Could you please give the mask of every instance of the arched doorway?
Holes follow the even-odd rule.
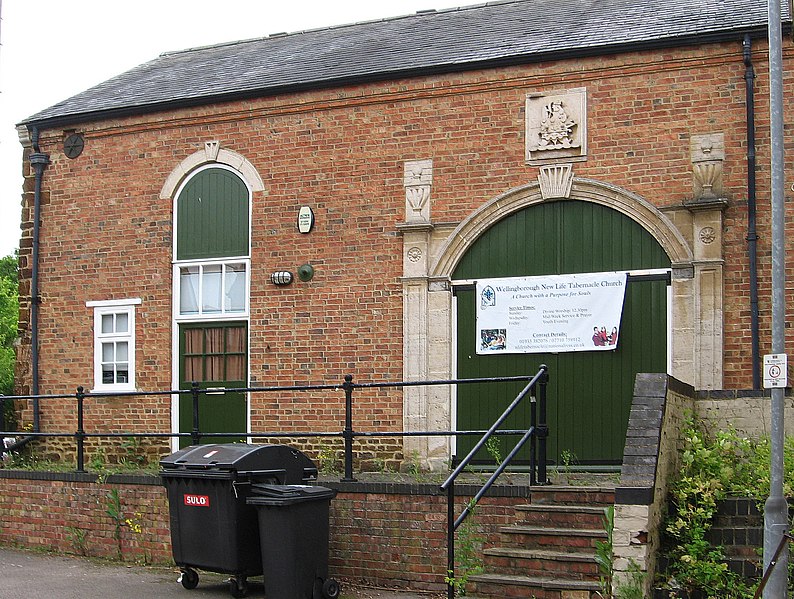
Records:
[[[620,464],[636,372],[664,372],[667,365],[668,308],[668,279],[629,279],[624,305],[620,341],[615,351],[602,352],[478,355],[475,350],[475,296],[471,285],[457,286],[456,353],[457,376],[463,378],[533,374],[541,363],[548,364],[552,374],[549,392],[549,459],[557,463],[566,462],[588,465],[615,465]],[[486,278],[601,272],[669,269],[672,263],[662,247],[646,229],[628,216],[603,204],[577,200],[560,200],[538,203],[509,214],[482,232],[466,251],[451,274],[452,284]],[[456,429],[487,429],[519,390],[519,386],[467,385],[457,389]],[[528,404],[506,424],[506,428],[526,428],[529,421]],[[473,442],[464,437],[459,440],[457,453],[464,456]],[[513,443],[503,440],[507,445],[499,452],[504,456]],[[485,461],[493,456],[478,456]]]
[[[187,389],[194,380],[203,388],[247,388],[249,381],[249,306],[251,265],[250,250],[251,210],[253,193],[264,191],[263,181],[252,164],[241,155],[221,147],[218,141],[206,141],[203,149],[188,156],[172,171],[161,189],[160,199],[173,201],[174,229],[172,363],[172,379],[175,387]],[[248,401],[244,394],[218,391],[202,396],[199,411],[201,432],[245,432],[249,427]],[[172,431],[189,432],[192,427],[192,401],[176,395],[172,399]],[[211,437],[206,442],[218,442],[218,437]]]
[[[176,197],[175,206],[174,300],[178,350],[178,384],[180,389],[190,389],[194,381],[203,389],[214,389],[199,397],[199,429],[204,433],[243,432],[247,430],[248,408],[245,393],[224,390],[246,387],[248,379],[248,293],[250,273],[250,191],[239,175],[228,168],[213,165],[197,169],[182,186]],[[191,395],[181,395],[179,401],[179,432],[190,432],[193,427],[193,403]],[[214,438],[205,442],[240,441],[240,437]],[[191,442],[183,437],[180,442],[183,447]]]

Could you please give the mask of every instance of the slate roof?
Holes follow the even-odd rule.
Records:
[[[22,123],[45,127],[64,126],[107,116],[142,113],[169,108],[359,82],[518,63],[606,53],[657,46],[681,45],[738,38],[746,32],[764,36],[768,17],[766,0],[506,0],[453,9],[423,12],[412,15],[313,30],[166,53],[135,68],[31,116]],[[784,21],[789,22],[788,0],[782,0]]]

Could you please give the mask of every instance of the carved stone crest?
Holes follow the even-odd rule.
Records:
[[[706,226],[701,229],[699,233],[699,238],[701,242],[707,245],[713,243],[716,238],[716,233],[714,228],[710,226]]]
[[[586,128],[587,124],[586,103],[586,90],[581,88],[562,91],[535,93],[528,94],[526,101],[526,160],[531,164],[539,165],[551,162],[566,162],[586,160]]]
[[[574,120],[570,118],[566,112],[562,101],[553,101],[544,107],[544,116],[540,125],[538,150],[567,149],[578,145],[573,138],[572,133],[577,124]]]

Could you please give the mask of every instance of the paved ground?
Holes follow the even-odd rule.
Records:
[[[219,574],[201,573],[199,585],[194,590],[186,590],[177,581],[179,572],[177,568],[129,566],[123,564],[72,557],[57,556],[0,547],[0,598],[48,599],[84,599],[88,598],[121,599],[197,599],[231,598],[226,581],[228,577]],[[354,587],[342,581],[342,599],[428,599],[440,596],[365,587]],[[251,579],[248,596],[252,599],[280,599],[266,597],[261,577]]]

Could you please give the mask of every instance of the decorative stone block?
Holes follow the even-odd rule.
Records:
[[[526,160],[531,164],[541,164],[559,160],[574,161],[586,159],[587,147],[587,136],[586,91],[584,87],[561,91],[530,93],[526,99]]]
[[[690,151],[693,168],[693,189],[695,201],[708,201],[723,197],[723,163],[725,158],[724,137],[722,133],[701,135],[693,135],[690,139]]]
[[[430,223],[430,194],[432,183],[432,160],[405,161],[404,168],[404,186],[406,194],[406,223]]]
[[[566,163],[564,164],[557,164],[540,167],[538,178],[543,199],[568,198],[571,192],[573,177],[572,164]]]

